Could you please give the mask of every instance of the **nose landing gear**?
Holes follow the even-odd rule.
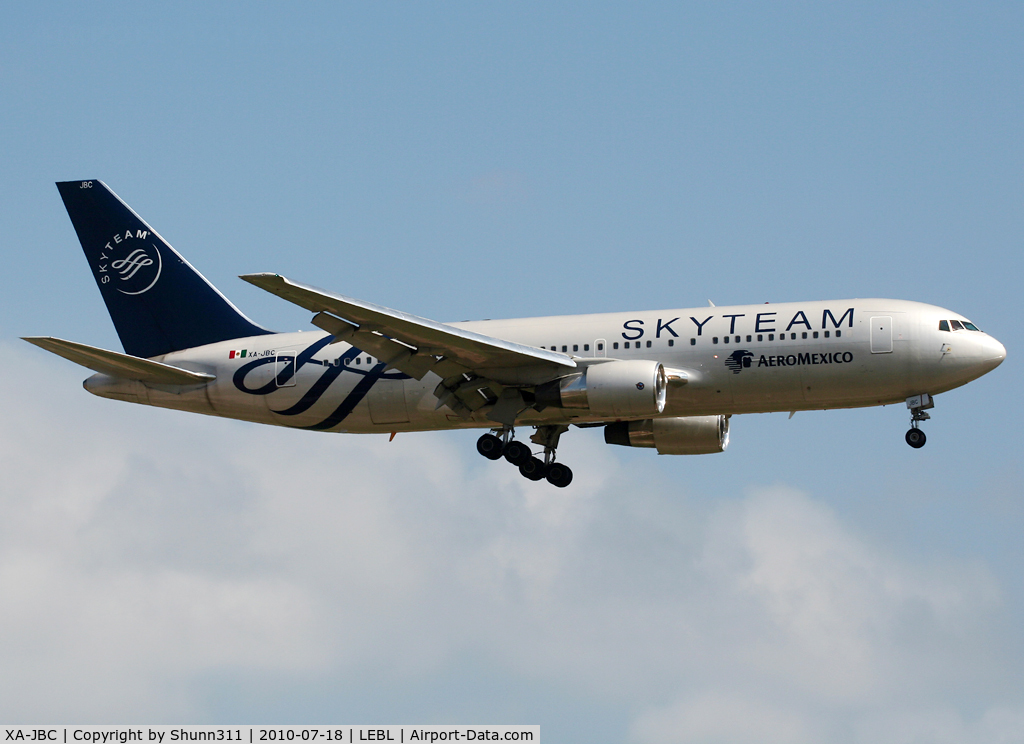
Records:
[[[483,435],[478,439],[477,449],[480,454],[492,460],[504,458],[518,469],[523,476],[534,481],[545,479],[554,486],[564,488],[570,484],[573,477],[572,470],[566,465],[555,462],[556,448],[561,434],[568,430],[568,426],[559,425],[538,426],[536,433],[530,437],[531,441],[544,447],[543,459],[534,455],[526,443],[513,439],[514,427],[506,426]]]
[[[926,393],[913,396],[907,399],[906,403],[911,412],[911,428],[906,432],[905,439],[907,444],[916,449],[923,447],[926,442],[926,435],[919,427],[920,422],[930,420],[930,415],[925,411],[934,407],[933,397]]]
[[[916,449],[924,446],[926,442],[926,436],[924,432],[912,424],[912,428],[907,431],[905,437],[907,444]]]

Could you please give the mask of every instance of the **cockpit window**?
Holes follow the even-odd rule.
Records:
[[[953,330],[962,330],[964,329],[963,325],[960,321],[956,320],[950,320]]]
[[[939,320],[939,330],[948,332],[950,329],[949,324],[947,320]]]
[[[981,331],[974,324],[963,320],[963,324],[966,329],[972,331]]]

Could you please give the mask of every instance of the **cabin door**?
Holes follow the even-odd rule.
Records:
[[[870,343],[870,347],[871,353],[891,353],[893,349],[892,317],[888,316],[877,316],[870,319],[871,326]]]

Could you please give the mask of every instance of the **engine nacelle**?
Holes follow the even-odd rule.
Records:
[[[628,360],[593,364],[581,372],[538,386],[536,390],[536,402],[546,405],[564,408],[585,409],[600,416],[617,417],[653,416],[663,412],[666,403],[667,377],[662,363],[646,360]]]
[[[613,423],[605,426],[605,443],[628,446],[656,448],[659,454],[685,455],[718,453],[726,450],[729,440],[729,417],[722,415],[707,416],[677,417]]]

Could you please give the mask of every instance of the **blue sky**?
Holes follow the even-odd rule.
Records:
[[[1024,567],[1019,375],[1022,259],[1024,11],[1018,4],[540,4],[96,4],[11,5],[0,28],[0,210],[5,268],[0,295],[0,346],[5,354],[0,525],[0,719],[15,721],[525,722],[557,741],[1024,741]],[[307,315],[235,277],[266,270],[439,320],[874,296],[928,301],[962,313],[1006,344],[1009,359],[991,375],[938,398],[923,451],[903,444],[904,408],[737,417],[726,454],[677,459],[605,446],[592,430],[563,438],[578,483],[561,494],[475,456],[472,433],[434,433],[384,440],[281,431],[98,400],[81,390],[82,370],[16,340],[21,335],[50,335],[120,349],[53,181],[103,179],[253,319],[277,330],[309,329]]]

